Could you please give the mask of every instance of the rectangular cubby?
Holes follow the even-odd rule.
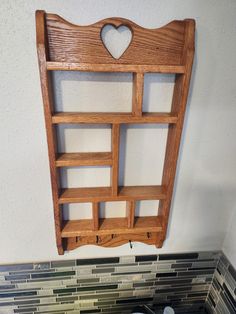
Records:
[[[69,203],[67,204],[61,205],[62,209],[62,218],[64,221],[71,220],[91,219],[93,218],[92,203]]]
[[[85,166],[75,167],[66,167],[60,168],[60,181],[62,189],[84,188],[88,187],[87,188],[91,186],[99,188],[100,187],[109,187],[110,185],[110,173],[111,171],[109,166],[95,166],[89,166],[83,165]]]
[[[119,181],[121,185],[161,185],[165,153],[168,130],[168,125],[164,124],[161,125],[157,124],[149,124],[147,125],[139,124],[133,125],[122,125],[121,129],[120,144],[120,173]]]
[[[36,26],[37,46],[48,146],[57,247],[60,255],[66,250],[71,250],[84,245],[92,244],[108,247],[114,247],[125,243],[140,242],[161,247],[166,236],[179,149],[189,88],[194,51],[194,40],[195,24],[194,20],[173,21],[163,27],[155,29],[143,28],[128,20],[120,18],[105,19],[89,26],[81,26],[69,23],[57,15],[36,11]],[[117,105],[117,99],[110,105],[101,103],[100,110],[91,110],[91,108],[99,108],[96,104],[88,106],[79,103],[79,90],[74,89],[71,96],[67,91],[65,99],[67,103],[72,99],[71,112],[62,101],[62,90],[54,89],[53,82],[66,78],[65,71],[92,72],[81,76],[91,79],[92,73],[96,73],[95,80],[104,76],[118,77],[118,73],[126,77],[132,76],[132,99],[129,107],[122,103],[119,111],[114,110]],[[139,146],[128,161],[128,165],[132,172],[144,174],[146,165],[133,162],[134,158],[144,160],[145,154],[154,154],[153,147],[164,151],[165,158],[161,162],[159,157],[147,159],[149,164],[149,178],[154,174],[152,180],[138,180],[138,176],[133,175],[134,180],[126,179],[124,173],[124,151],[130,152],[129,147],[125,148],[123,131],[124,125],[141,125],[137,127],[140,141],[136,139],[137,145],[141,145],[141,139],[154,145],[149,149],[145,144],[142,152]],[[66,183],[65,169],[79,168],[83,175],[86,167],[109,167],[109,184],[93,185],[85,187],[77,185],[77,181],[73,179],[70,187]],[[103,28],[107,25],[117,28],[125,26],[131,31],[131,40],[127,48],[119,58],[113,58],[101,36]],[[166,78],[162,82],[167,82],[169,91],[173,93],[170,107],[158,104],[158,98],[155,104],[149,100],[150,85],[156,82],[152,75],[158,73],[165,74]],[[104,215],[104,203],[113,203],[122,204],[122,215],[117,214]],[[109,133],[109,145],[100,150],[97,138],[103,125]],[[162,139],[144,132],[145,128],[150,129],[152,124],[160,127]],[[95,129],[99,125],[98,131],[91,142],[86,142],[86,133]],[[81,132],[82,149],[77,147],[78,136],[68,128],[73,127]],[[150,171],[153,163],[157,161],[161,169]],[[81,175],[79,183],[90,182]],[[168,102],[170,98],[162,96],[161,102]],[[140,204],[155,201],[155,205],[150,203],[141,208]],[[96,93],[100,93],[96,86],[93,97],[96,101]],[[57,74],[51,75],[54,71],[63,71]],[[128,93],[124,98],[125,103],[128,98]],[[100,175],[97,171],[97,183]],[[143,139],[141,133],[147,134]],[[97,74],[101,71],[104,75]],[[148,82],[145,86],[145,78]],[[151,210],[147,209],[150,204]],[[71,213],[69,207],[73,208]]]
[[[73,159],[77,158],[85,160],[87,156],[87,160],[96,160],[97,157],[104,158],[106,157],[103,155],[85,155],[84,153],[106,153],[111,152],[111,125],[107,124],[71,124],[61,124],[57,125],[53,125],[56,130],[57,140],[57,149],[58,157],[62,157],[62,159],[67,157],[67,161],[69,161],[69,157]],[[73,155],[67,156],[68,155],[59,156],[64,153],[83,153],[83,154],[77,156]],[[90,141],[92,137],[93,141]],[[90,164],[93,162],[87,162]]]
[[[72,112],[76,111],[85,112],[130,112],[132,105],[132,73],[117,73],[113,72],[107,73],[108,72],[100,73],[83,72],[53,71],[53,86],[56,92],[54,94],[55,110],[59,112]]]

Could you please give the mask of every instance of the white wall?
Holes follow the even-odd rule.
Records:
[[[236,206],[230,220],[230,225],[223,244],[223,251],[226,255],[230,261],[234,266],[236,269],[236,226]]]
[[[236,68],[235,58],[236,44],[234,39],[236,4],[233,0],[209,1],[199,0],[161,1],[157,0],[105,1],[90,0],[84,1],[60,1],[52,0],[16,1],[2,0],[0,4],[1,42],[0,47],[1,90],[0,141],[1,145],[0,166],[0,263],[74,258],[185,251],[221,249],[235,204],[236,180],[236,140],[235,78]],[[89,24],[110,16],[119,16],[127,18],[145,27],[159,27],[174,19],[195,18],[197,23],[196,52],[192,83],[182,144],[168,236],[162,249],[137,243],[131,251],[128,245],[110,249],[86,246],[58,258],[55,244],[47,149],[35,43],[35,30],[34,13],[35,9],[44,9],[49,12],[57,13],[74,23]],[[57,105],[66,108],[77,105],[85,110],[90,106],[111,106],[111,110],[129,110],[131,95],[130,75],[97,75],[59,74],[56,78],[57,90],[59,94]],[[164,142],[166,129],[150,126],[145,130],[139,127],[132,127],[121,134],[127,145],[122,147],[126,157],[124,174],[120,180],[126,183],[154,184],[160,181]],[[83,150],[108,149],[110,132],[108,128],[102,129],[77,128],[73,130],[65,128],[65,138],[72,134],[72,140],[65,145],[68,150],[76,148]],[[169,104],[173,81],[172,77],[148,76],[146,85],[145,108],[164,110]],[[64,176],[70,185],[81,184],[107,184],[109,172],[105,169],[84,169]],[[235,229],[233,225],[226,238],[232,239]],[[75,208],[68,213],[72,218],[78,214]],[[229,245],[226,239],[225,248]],[[104,95],[106,100],[102,102]]]

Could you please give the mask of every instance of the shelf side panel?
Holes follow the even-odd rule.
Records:
[[[185,44],[184,49],[183,58],[182,62],[186,65],[186,70],[185,74],[176,75],[176,78],[172,103],[172,112],[178,114],[179,119],[175,125],[169,125],[169,129],[168,134],[165,159],[163,173],[162,184],[167,187],[167,196],[165,200],[161,200],[159,204],[159,215],[161,215],[163,219],[163,240],[166,236],[167,228],[174,184],[180,144],[186,108],[188,94],[189,90],[192,67],[194,54],[194,42],[195,24],[193,20],[186,20],[185,39]]]
[[[52,86],[50,74],[46,68],[46,56],[49,55],[47,48],[46,40],[47,36],[45,26],[45,15],[43,11],[36,11],[36,32],[37,48],[39,68],[43,101],[46,130],[47,137],[48,151],[50,170],[52,191],[54,214],[55,225],[56,239],[57,244],[58,252],[61,256],[64,252],[61,236],[61,221],[62,221],[60,205],[59,206],[58,192],[60,187],[59,182],[59,175],[56,167],[57,141],[55,128],[51,122],[51,118],[53,111],[53,103]]]

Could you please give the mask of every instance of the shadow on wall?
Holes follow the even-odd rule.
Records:
[[[184,199],[180,199],[175,195],[174,205],[175,207],[170,217],[174,218],[175,224],[172,224],[172,220],[170,222],[169,227],[168,238],[170,235],[170,231],[173,235],[177,233],[179,238],[185,238],[188,233],[191,229],[191,238],[197,240],[199,239],[199,245],[204,239],[206,247],[208,243],[217,244],[225,238],[226,232],[225,226],[229,225],[230,221],[230,214],[236,205],[236,201],[234,197],[236,190],[231,187],[233,186],[226,186],[222,187],[218,182],[213,187],[212,183],[206,184],[203,178],[201,182],[194,182],[190,185],[183,187],[186,189],[179,194],[185,195]],[[206,230],[208,230],[210,237],[206,236]],[[189,225],[189,221],[191,221],[191,225]]]
[[[210,173],[206,168],[206,177],[198,178],[197,174],[199,170],[198,165],[198,160],[202,160],[200,153],[201,145],[205,138],[205,128],[209,126],[209,119],[208,108],[211,103],[211,99],[215,92],[214,88],[216,77],[214,74],[214,68],[215,56],[211,54],[210,58],[204,59],[200,66],[204,67],[206,62],[208,62],[207,70],[210,62],[211,73],[205,72],[205,78],[204,83],[200,81],[196,82],[196,77],[198,69],[198,31],[196,28],[195,41],[195,53],[190,86],[184,124],[181,141],[178,161],[173,195],[169,223],[169,227],[167,233],[167,240],[170,235],[170,231],[177,227],[179,236],[190,228],[185,222],[192,221],[192,227],[191,232],[197,237],[202,238],[201,234],[205,233],[206,228],[210,229],[208,234],[212,234],[211,239],[204,239],[210,243],[214,243],[215,238],[222,240],[225,235],[224,226],[228,224],[229,214],[236,203],[232,196],[235,195],[236,191],[232,189],[232,186],[221,186],[220,182],[215,182],[215,186],[211,181],[207,186],[207,178]],[[180,167],[181,163],[184,158],[184,147],[187,148],[187,134],[190,136],[189,130],[194,127],[189,125],[192,121],[198,126],[197,135],[197,140],[194,138],[194,152],[191,152],[195,158],[191,161],[188,174],[185,166],[185,174],[182,167]],[[197,84],[202,86],[202,93],[204,93],[204,103],[197,102],[199,95],[194,95],[195,102],[192,101],[194,92],[193,88]],[[185,217],[185,219],[181,219],[180,224],[176,223],[172,225],[172,220],[174,212],[178,212],[175,218],[175,223],[177,217]],[[190,119],[190,108],[192,107],[191,113],[196,111],[202,113],[197,115],[194,121]],[[179,197],[184,196],[180,199],[176,194],[177,188],[181,188],[186,190],[179,193]],[[183,185],[180,184],[182,175],[188,175],[189,179],[183,178]],[[210,38],[205,32],[204,35]],[[187,187],[184,182],[188,182]],[[214,124],[211,128],[215,128]],[[180,169],[182,169],[182,173],[180,173]]]
[[[194,60],[192,68],[191,80],[189,90],[187,106],[186,105],[185,119],[183,127],[181,141],[179,149],[179,153],[176,172],[174,188],[173,192],[171,205],[170,212],[168,227],[166,237],[167,240],[169,238],[170,228],[172,224],[173,212],[173,204],[175,204],[176,198],[176,188],[178,184],[180,177],[180,166],[182,158],[183,152],[183,146],[185,142],[186,138],[186,130],[188,129],[188,125],[189,115],[192,97],[193,91],[193,86],[195,86],[196,73],[197,69],[198,60],[197,57],[197,53],[196,53],[198,45],[198,37],[197,28],[195,31],[195,51]],[[182,211],[184,215],[186,208],[186,207],[182,205]]]

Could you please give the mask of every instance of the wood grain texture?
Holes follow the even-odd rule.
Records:
[[[146,232],[142,233],[139,232],[135,234],[122,234],[114,235],[116,234],[108,235],[104,235],[94,236],[82,236],[63,239],[67,241],[66,246],[66,250],[72,250],[84,245],[95,245],[105,247],[116,247],[129,242],[130,241],[132,242],[130,243],[136,242],[140,242],[145,243],[150,245],[154,245],[158,244],[160,248],[162,244],[161,236],[162,238],[162,232],[150,233],[148,238]]]
[[[132,105],[132,113],[134,116],[138,116],[141,117],[142,115],[142,107],[143,99],[144,81],[144,74],[142,73],[133,73],[133,86]]]
[[[48,42],[50,53],[50,59],[47,61],[66,62],[74,62],[92,64],[107,64],[112,63],[117,64],[158,65],[181,65],[181,61],[184,41],[185,24],[181,21],[174,21],[160,28],[154,29],[149,29],[141,27],[134,23],[126,19],[118,18],[109,18],[88,26],[81,26],[70,23],[59,16],[54,14],[46,14],[46,25],[48,33]],[[113,58],[104,46],[101,37],[101,32],[104,26],[109,24],[118,27],[123,25],[128,27],[132,33],[132,39],[128,48],[118,60]]]
[[[112,195],[112,191],[111,187],[103,187],[81,188],[74,188],[62,189],[61,194],[59,198],[59,203],[62,204],[68,203],[87,202],[95,202],[116,201],[139,200],[158,200],[166,198],[166,188],[163,186],[126,186],[124,187],[119,187],[118,195]]]
[[[112,153],[108,152],[96,152],[92,153],[61,153],[57,155],[56,162],[56,166],[59,167],[63,167],[84,166],[111,166],[112,164]]]
[[[57,112],[52,117],[52,121],[54,124],[67,123],[71,124],[76,123],[84,123],[107,124],[113,124],[117,123],[134,124],[158,123],[162,124],[175,123],[177,122],[178,118],[177,114],[167,113],[143,113],[142,116],[133,116],[129,113],[99,113],[95,112],[95,113],[64,112]]]
[[[93,230],[98,230],[99,228],[99,203],[95,202],[93,202],[92,205],[93,219],[92,217]]]
[[[126,210],[127,220],[128,228],[132,228],[134,227],[135,217],[135,201],[127,201],[126,204]]]
[[[82,71],[89,72],[126,72],[147,73],[185,73],[185,66],[181,65],[153,65],[119,64],[95,64],[81,63],[59,62],[47,62],[47,69],[51,71],[79,71],[84,72]]]
[[[111,145],[112,155],[112,159],[111,178],[111,192],[113,196],[117,196],[118,191],[119,171],[119,156],[120,136],[120,125],[118,124],[113,124],[112,127]]]
[[[62,230],[62,237],[66,238],[80,236],[94,236],[98,235],[121,234],[129,234],[141,232],[141,233],[148,232],[158,232],[162,231],[161,221],[160,217],[149,216],[145,217],[136,217],[134,227],[129,229],[127,226],[127,218],[107,218],[99,219],[99,230],[94,230],[93,226],[94,224],[93,219],[74,220],[66,221],[64,222],[64,226]]]
[[[48,151],[49,160],[52,192],[54,211],[54,216],[57,248],[60,255],[64,253],[61,236],[61,219],[62,221],[61,212],[58,196],[59,186],[60,188],[59,179],[59,175],[56,168],[55,164],[55,160],[57,151],[57,142],[56,133],[54,127],[51,122],[51,115],[53,111],[53,99],[51,85],[51,78],[49,73],[46,68],[46,57],[49,53],[47,49],[47,43],[46,45],[47,37],[44,26],[45,24],[45,15],[41,10],[36,13],[36,38],[38,59],[42,93],[45,121],[46,131],[47,135]]]
[[[184,52],[182,61],[186,66],[186,73],[182,75],[177,75],[175,84],[171,112],[178,113],[179,119],[175,125],[169,125],[168,138],[167,137],[166,152],[163,173],[162,184],[167,187],[167,197],[164,201],[160,201],[159,206],[159,213],[163,218],[163,238],[165,238],[167,230],[169,214],[170,210],[175,177],[179,151],[181,137],[183,126],[186,107],[188,94],[191,75],[194,53],[194,44],[195,22],[192,20],[186,20],[185,41]]]

